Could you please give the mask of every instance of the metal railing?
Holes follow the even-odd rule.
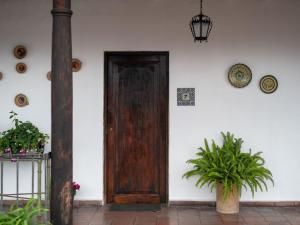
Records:
[[[42,199],[45,207],[49,208],[50,191],[51,167],[51,157],[50,153],[45,154],[37,153],[32,154],[4,154],[0,156],[0,182],[1,180],[0,189],[0,211],[2,211],[4,202],[7,198],[12,198],[16,200],[16,206],[19,206],[21,200],[27,200],[30,198],[37,198],[38,204],[42,204]],[[20,192],[20,166],[25,163],[31,163],[31,192],[28,193]],[[4,193],[4,170],[6,164],[14,165],[15,169],[16,188],[14,193]],[[37,173],[37,182],[35,185],[35,170]],[[42,179],[42,170],[44,170],[44,179]],[[44,182],[44,190],[42,190],[42,182]],[[13,175],[12,173],[9,179],[13,179]],[[37,169],[34,168],[37,166]]]

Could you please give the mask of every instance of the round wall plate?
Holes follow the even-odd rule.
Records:
[[[229,81],[234,87],[241,88],[246,86],[251,82],[252,78],[252,73],[249,67],[244,64],[239,63],[234,65],[229,69],[228,76]]]
[[[15,104],[20,107],[24,107],[30,104],[29,103],[27,96],[23,94],[18,94],[17,96],[16,94],[15,100]]]
[[[2,80],[3,79],[3,75],[0,71],[0,80]]]
[[[46,76],[49,81],[51,81],[52,77],[52,75],[51,71],[49,71]]]
[[[72,61],[72,70],[73,72],[77,72],[80,71],[82,64],[82,63],[79,59],[75,58],[73,58]]]
[[[16,71],[19,73],[25,73],[27,69],[27,67],[25,63],[18,63],[16,66]]]
[[[27,56],[27,51],[26,47],[22,45],[19,45],[15,47],[13,51],[15,57],[19,59],[21,59],[25,58],[26,54]]]
[[[272,75],[267,75],[263,77],[262,77],[259,84],[260,86],[261,91],[267,94],[270,94],[276,91],[278,87],[278,82],[276,78]]]

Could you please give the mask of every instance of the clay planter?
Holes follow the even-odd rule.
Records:
[[[217,185],[217,197],[216,208],[217,212],[224,214],[232,214],[239,213],[239,194],[236,187],[234,188],[230,194],[229,194],[227,199],[225,201],[223,198],[223,183],[222,185],[221,183]]]

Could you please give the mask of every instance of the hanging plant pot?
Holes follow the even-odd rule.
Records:
[[[234,214],[239,213],[239,194],[236,187],[234,187],[232,191],[231,191],[226,199],[224,199],[223,194],[224,190],[223,188],[223,184],[219,183],[217,186],[216,199],[217,197],[216,204],[216,208],[217,212],[224,214]]]

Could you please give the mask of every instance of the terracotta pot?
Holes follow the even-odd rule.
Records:
[[[217,212],[224,214],[232,214],[239,213],[239,194],[236,187],[234,187],[230,194],[229,194],[227,199],[224,200],[223,195],[223,183],[222,185],[221,183],[217,185],[217,197],[216,208]]]

